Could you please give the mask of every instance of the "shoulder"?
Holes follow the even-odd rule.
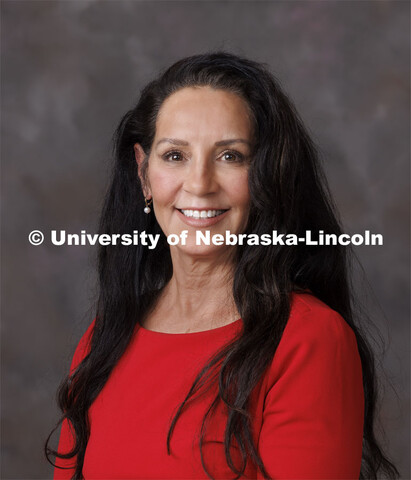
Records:
[[[356,341],[354,331],[341,315],[323,302],[313,295],[308,293],[292,293],[290,316],[284,331],[282,340],[289,340],[294,339],[300,342],[316,341],[322,341],[326,339],[328,343],[333,342]]]
[[[330,369],[339,370],[353,367],[357,370],[360,370],[361,361],[359,356],[356,337],[353,330],[339,313],[335,311],[311,294],[293,294],[292,298],[290,315],[269,370],[267,380],[271,384],[284,374],[295,375],[299,372],[310,376],[320,372],[324,373]]]
[[[70,373],[74,373],[73,372],[89,352],[90,348],[91,341],[94,329],[95,323],[95,318],[90,324],[78,343],[74,353],[70,369]]]

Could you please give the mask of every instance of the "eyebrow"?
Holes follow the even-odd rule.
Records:
[[[250,142],[244,139],[239,138],[237,139],[230,139],[219,141],[215,143],[215,146],[224,146],[229,145],[235,143],[243,143],[249,145],[247,146],[251,146]],[[156,143],[156,147],[157,146],[162,143],[170,143],[174,145],[178,145],[187,146],[189,145],[189,142],[183,140],[168,138],[162,138]]]

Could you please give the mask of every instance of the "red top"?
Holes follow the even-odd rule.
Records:
[[[252,400],[252,425],[254,438],[268,474],[274,479],[358,479],[361,465],[364,405],[361,362],[354,333],[341,316],[310,294],[294,294],[290,317],[273,360]],[[196,374],[214,352],[237,333],[243,324],[240,318],[234,323],[208,331],[183,334],[158,333],[137,326],[129,345],[89,412],[91,432],[86,451],[83,472],[85,479],[208,479],[202,467],[197,441],[202,418],[213,397],[212,392],[196,398],[178,419],[171,441],[171,455],[167,455],[166,440],[170,420],[187,393]],[[203,445],[205,464],[215,479],[227,479],[236,477],[226,464],[224,453],[225,408],[220,404],[207,429],[206,439],[217,440]],[[73,444],[67,422],[63,423],[58,451],[65,454]],[[93,323],[81,340],[75,352],[71,369],[75,368],[84,355]],[[251,463],[246,470],[246,479],[262,479],[263,475]],[[54,479],[69,479],[75,471],[55,468]],[[58,460],[58,465],[72,465],[74,460]]]

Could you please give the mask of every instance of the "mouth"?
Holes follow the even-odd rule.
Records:
[[[178,209],[185,217],[197,219],[201,219],[214,218],[219,216],[223,214],[229,210],[225,209],[213,210],[212,209],[208,210],[183,209],[182,209]]]

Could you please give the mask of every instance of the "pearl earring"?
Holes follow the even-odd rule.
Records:
[[[149,205],[151,205],[152,201],[152,198],[151,198],[147,200],[146,196],[145,199],[145,205],[146,205],[144,209],[144,213],[149,214],[151,211],[151,209]]]

